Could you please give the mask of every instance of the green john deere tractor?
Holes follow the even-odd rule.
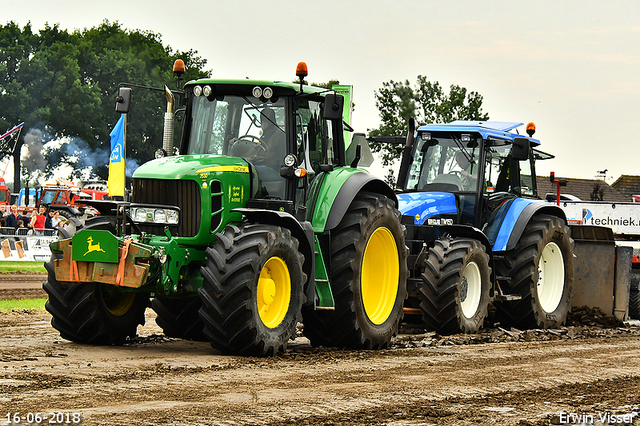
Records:
[[[405,237],[395,194],[384,182],[357,167],[370,152],[363,135],[355,135],[348,149],[344,145],[343,97],[335,92],[301,84],[269,81],[205,79],[186,83],[182,91],[165,90],[168,101],[162,156],[141,166],[134,172],[131,202],[92,202],[101,214],[68,232],[67,237],[52,244],[52,259],[45,264],[49,276],[43,287],[50,297],[45,307],[53,315],[52,324],[65,340],[102,345],[120,344],[136,334],[137,325],[144,323],[144,311],[150,304],[157,314],[157,323],[168,336],[212,342],[213,348],[228,354],[271,355],[285,350],[299,322],[304,322],[304,335],[315,345],[373,349],[387,346],[402,317],[407,275]],[[178,111],[184,111],[184,125],[179,147],[173,148],[174,98]],[[127,112],[131,92],[122,91],[117,110]],[[297,73],[301,80],[306,76],[306,65],[302,62]]]

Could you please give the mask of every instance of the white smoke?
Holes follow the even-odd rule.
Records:
[[[21,153],[21,164],[31,174],[38,172],[45,173],[48,162],[44,157],[44,146],[47,141],[44,137],[48,136],[40,129],[32,128],[27,133],[24,138],[24,146],[26,150],[23,149]]]
[[[72,180],[79,178],[85,180],[90,180],[98,178],[106,178],[108,173],[110,149],[101,148],[91,149],[84,139],[73,137],[64,137],[55,139],[45,130],[38,128],[31,128],[25,136],[23,148],[21,152],[21,164],[29,174],[29,180],[40,181],[44,179],[61,178]],[[127,158],[125,164],[125,175],[130,178],[140,164],[136,159]]]

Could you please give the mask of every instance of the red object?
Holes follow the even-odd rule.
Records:
[[[36,219],[32,228],[40,230],[45,228],[45,222],[46,218],[45,215],[38,215],[40,214],[36,215]]]
[[[556,202],[559,207],[560,203],[560,199],[561,193],[560,187],[562,186],[566,186],[568,180],[564,179],[555,179],[555,172],[550,172],[550,181],[555,184],[557,189],[556,192]]]

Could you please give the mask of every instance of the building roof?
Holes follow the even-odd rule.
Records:
[[[633,195],[640,195],[640,176],[628,175],[621,175],[611,186],[621,193],[630,198]]]
[[[599,200],[605,201],[622,202],[632,202],[632,197],[626,195],[607,184],[604,180],[598,179],[590,179],[568,178],[556,177],[557,180],[567,179],[567,185],[561,187],[561,194],[569,194],[577,197],[584,201],[590,201],[595,200],[592,198],[595,190]],[[556,184],[552,183],[548,177],[538,176],[536,180],[538,190],[538,194],[541,198],[545,198],[546,194],[551,193],[555,195],[557,189]],[[640,176],[638,181],[640,184]]]

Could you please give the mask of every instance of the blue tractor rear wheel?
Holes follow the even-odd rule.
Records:
[[[510,287],[502,291],[521,296],[520,300],[495,303],[497,319],[504,325],[512,326],[520,329],[533,328],[555,328],[565,323],[570,307],[573,279],[573,241],[570,236],[570,231],[563,219],[553,216],[539,215],[532,218],[514,249],[507,253],[502,260],[496,260],[497,275],[510,277]]]

